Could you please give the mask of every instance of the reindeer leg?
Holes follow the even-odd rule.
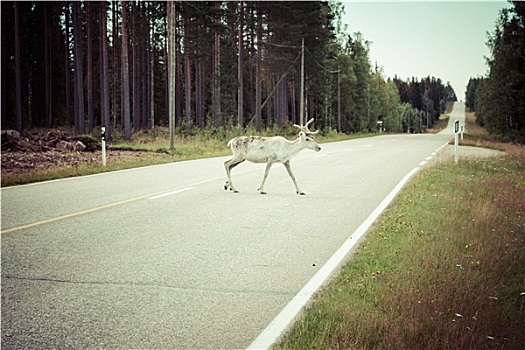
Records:
[[[301,195],[305,195],[305,193],[300,190],[298,186],[294,175],[291,169],[290,163],[291,162],[287,161],[283,163],[286,168],[287,171],[293,181],[296,188],[296,193]]]
[[[230,165],[233,160],[233,158],[229,160],[224,162],[225,170],[226,170],[227,178],[228,178],[224,186],[225,191],[226,190],[231,189],[232,184],[230,170]]]
[[[269,173],[271,166],[272,168],[273,163],[270,159],[267,163],[266,168],[262,182],[258,190],[261,194],[266,194],[266,192],[264,192],[264,184]]]
[[[223,163],[224,164],[228,179],[225,184],[224,189],[227,190],[229,189],[235,193],[239,193],[238,192],[233,186],[231,176],[231,170],[238,165],[244,161],[245,160],[237,160],[233,158]]]

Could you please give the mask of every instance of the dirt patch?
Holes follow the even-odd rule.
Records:
[[[86,153],[76,152],[45,151],[47,152],[2,152],[1,163],[2,176],[7,176],[30,173],[30,172],[38,170],[48,170],[63,167],[78,167],[79,164],[84,163],[92,163],[101,161],[93,152]]]
[[[46,152],[27,152],[23,153],[17,152],[2,152],[1,161],[1,165],[2,177],[8,177],[33,173],[34,172],[50,170],[50,171],[68,168],[77,168],[87,166],[92,166],[94,167],[102,165],[102,158],[101,151],[87,152],[70,152],[48,151]],[[107,150],[106,155],[108,164],[134,163],[146,157],[146,152],[139,151]],[[154,153],[148,152],[147,156],[152,157],[158,156]]]
[[[46,129],[20,133],[13,130],[6,130],[1,132],[2,151],[1,156],[1,167],[2,179],[6,178],[46,171],[58,171],[62,169],[75,168],[96,167],[102,164],[100,141],[88,135],[80,136],[72,136],[67,132],[54,129]],[[134,162],[144,157],[146,152],[129,150],[108,149],[106,153],[108,164]]]
[[[458,146],[458,156],[459,160],[467,158],[484,158],[500,156],[505,155],[506,153],[498,150],[481,147],[467,146]],[[447,145],[439,155],[444,158],[449,157],[452,159],[454,158],[454,145]]]
[[[1,147],[2,151],[1,164],[2,176],[6,176],[26,173],[37,170],[50,169],[58,167],[75,167],[82,163],[92,162],[96,161],[94,153],[99,147],[95,139],[90,136],[71,136],[67,132],[55,129],[43,130],[26,131],[21,134],[13,130],[5,130],[1,132]]]

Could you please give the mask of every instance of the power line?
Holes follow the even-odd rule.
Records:
[[[333,74],[338,73],[340,73],[341,70],[335,70],[335,71],[328,69],[322,65],[314,58],[313,54],[309,51],[307,47],[305,45],[305,50],[309,53],[315,63],[322,69],[328,72]]]
[[[301,48],[300,46],[296,46],[280,44],[277,44],[269,42],[262,42],[263,45],[269,45],[282,48]]]

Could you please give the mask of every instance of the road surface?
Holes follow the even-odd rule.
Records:
[[[48,348],[172,348],[183,349],[244,348],[249,346],[276,316],[298,293],[406,175],[429,162],[451,137],[449,132],[436,135],[388,135],[321,145],[321,153],[304,150],[291,163],[299,185],[308,195],[299,197],[283,165],[274,165],[265,185],[266,195],[256,193],[264,172],[264,165],[245,162],[232,171],[233,182],[240,193],[236,194],[222,190],[226,179],[223,163],[228,157],[197,160],[68,179],[2,189],[2,347],[7,349]]]

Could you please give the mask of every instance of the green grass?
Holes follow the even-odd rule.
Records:
[[[451,162],[443,162],[423,170],[411,181],[378,220],[363,240],[358,250],[329,285],[317,294],[314,300],[295,325],[276,347],[282,349],[524,349],[525,341],[525,151],[523,146],[507,145],[505,157],[467,160],[455,165]]]

